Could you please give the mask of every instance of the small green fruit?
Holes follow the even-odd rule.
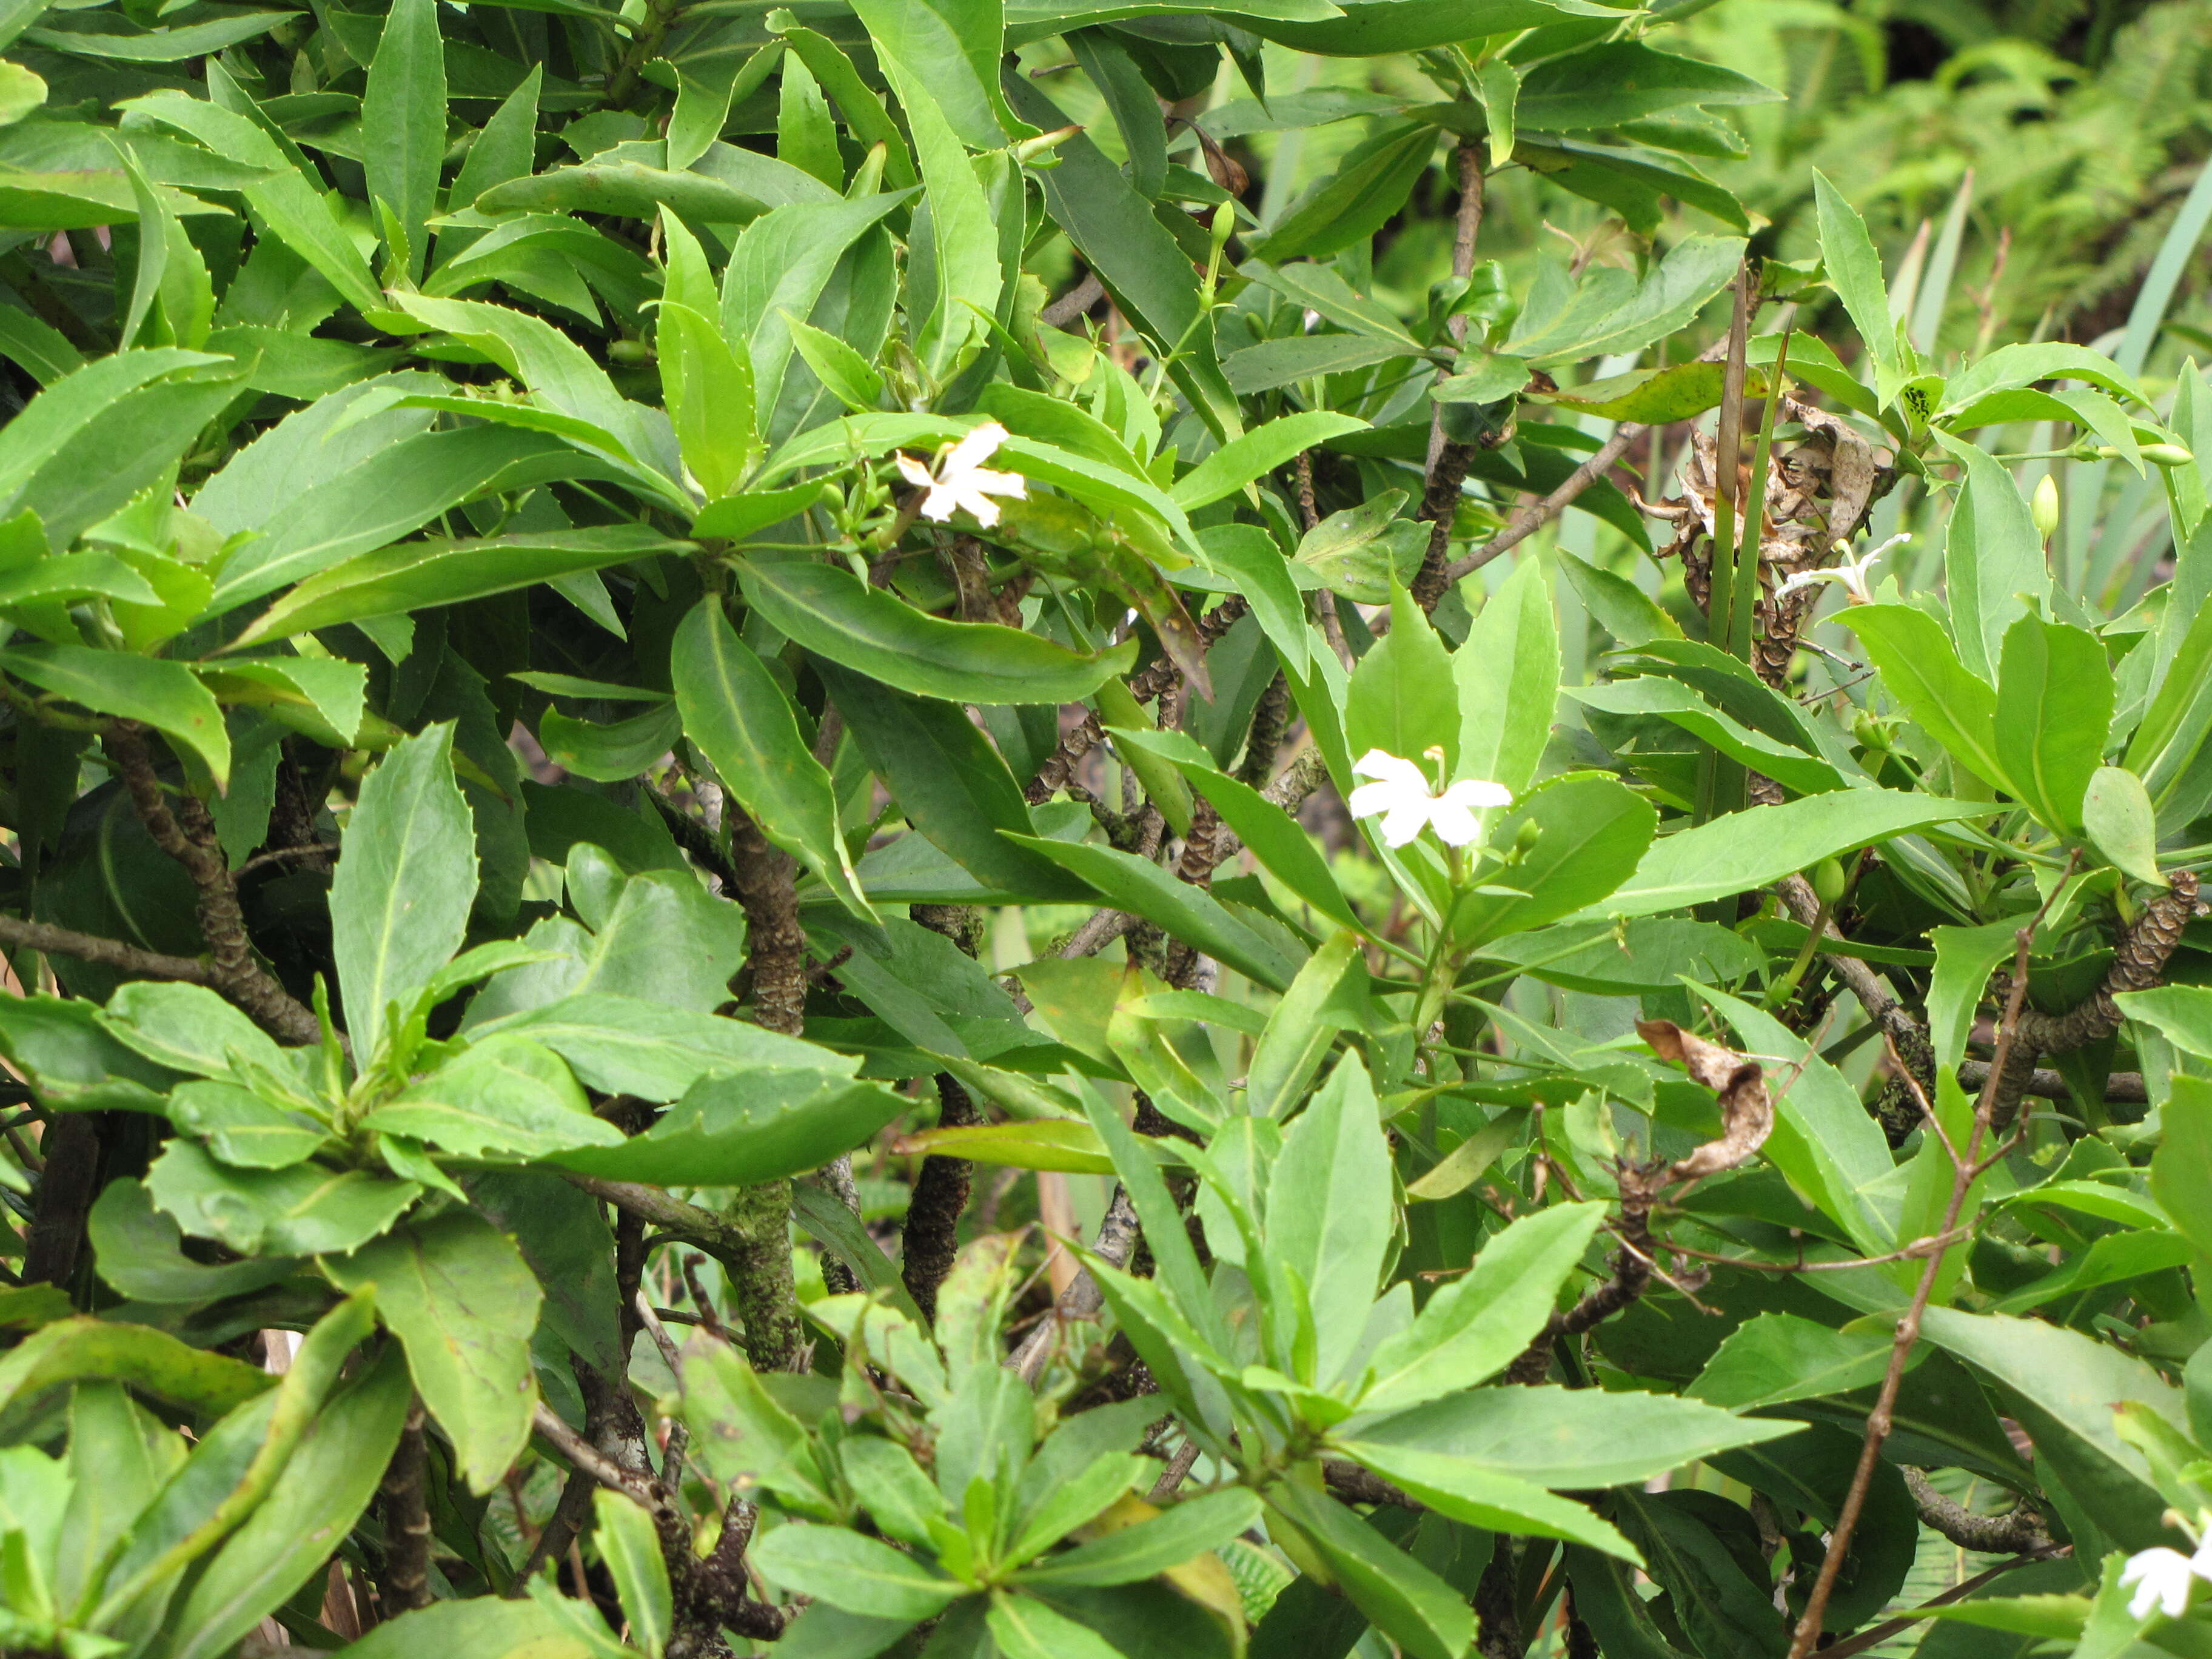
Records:
[[[1832,857],[1822,860],[1812,872],[1811,882],[1815,895],[1824,905],[1832,907],[1842,899],[1847,886],[1847,876],[1842,863]]]

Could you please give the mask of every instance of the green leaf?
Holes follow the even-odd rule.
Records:
[[[1355,1441],[1340,1445],[1342,1452],[1441,1514],[1486,1530],[1562,1539],[1642,1565],[1642,1559],[1626,1539],[1586,1506],[1529,1482],[1476,1468],[1460,1459],[1399,1447],[1382,1448]]]
[[[657,336],[664,395],[686,467],[710,501],[734,489],[760,456],[752,369],[742,340],[733,346],[725,340],[717,324],[690,306],[665,301],[659,312]],[[671,240],[689,235],[672,216],[664,216]]]
[[[234,1170],[219,1165],[192,1141],[173,1139],[147,1173],[146,1188],[158,1206],[173,1215],[186,1234],[219,1241],[242,1255],[307,1255],[351,1249],[388,1229],[422,1193],[413,1182],[388,1180],[357,1170],[337,1173],[308,1164],[271,1170]]]
[[[264,171],[266,177],[242,190],[248,204],[283,245],[328,281],[346,301],[364,312],[380,308],[384,301],[365,259],[318,188],[254,119],[231,108],[175,90],[162,90],[131,100],[121,107],[183,132],[226,160]]]
[[[1593,356],[1633,352],[1686,325],[1734,277],[1746,246],[1741,240],[1693,235],[1679,241],[1641,283],[1619,268],[1591,268],[1561,305],[1547,310],[1532,305],[1524,310],[1502,349],[1541,368],[1558,366]]]
[[[1754,1410],[1796,1400],[1850,1393],[1880,1382],[1894,1345],[1892,1333],[1880,1328],[1836,1330],[1793,1314],[1760,1313],[1730,1333],[1686,1392],[1687,1395],[1731,1410]]]
[[[2030,508],[2008,470],[1981,448],[1938,430],[1933,434],[1948,452],[1964,464],[1965,486],[1945,535],[1947,593],[1960,659],[1984,679],[1996,679],[2007,631],[2033,600],[2048,600],[2052,580]]]
[[[18,1421],[52,1389],[88,1380],[106,1378],[123,1382],[191,1413],[219,1416],[256,1397],[275,1381],[257,1368],[225,1356],[195,1348],[150,1327],[82,1317],[67,1319],[42,1327],[0,1358],[0,1412]]]
[[[388,1032],[386,1022],[392,1004],[405,1008],[460,945],[477,888],[477,848],[469,807],[453,776],[453,726],[448,722],[404,741],[391,750],[362,787],[331,889],[332,951],[356,1052],[365,1058],[375,1054]]]
[[[1176,506],[1188,512],[1231,495],[1252,481],[1294,459],[1298,453],[1349,432],[1365,429],[1368,423],[1358,417],[1329,410],[1310,410],[1284,416],[1255,428],[1217,449],[1176,482],[1170,494]]]
[[[590,1103],[565,1063],[544,1046],[513,1034],[496,1034],[471,1045],[368,1113],[361,1124],[367,1130],[398,1133],[465,1158],[529,1158],[582,1146],[623,1145],[624,1136],[615,1126],[592,1115]]]
[[[1881,262],[1863,219],[1817,167],[1814,173],[1816,222],[1826,274],[1884,378],[1896,376],[1902,371],[1898,329],[1890,314]],[[1883,401],[1887,403],[1891,393],[1885,388]]]
[[[939,106],[946,123],[968,148],[983,152],[1004,147],[1009,137],[1029,137],[1031,130],[1013,119],[1000,91],[1000,64],[1006,48],[1000,7],[960,0],[859,0],[854,8],[904,105],[910,91]],[[920,134],[915,135],[926,177],[929,161]]]
[[[1341,928],[1327,939],[1305,963],[1269,1018],[1254,1048],[1246,1080],[1245,1110],[1255,1115],[1279,1120],[1286,1117],[1322,1064],[1341,1031],[1362,1025],[1370,986],[1358,933]]]
[[[1655,715],[1679,726],[1692,736],[1793,790],[1808,794],[1824,793],[1848,787],[1844,777],[1832,763],[1741,725],[1717,709],[1686,685],[1654,674],[1572,689],[1568,695],[1584,706],[1625,717]]]
[[[2108,862],[2134,879],[2154,885],[2164,881],[2156,857],[2157,833],[2154,809],[2142,781],[2133,772],[2118,767],[2100,766],[2093,774],[2082,799],[2081,813],[2086,836],[2095,850]]]
[[[2148,1480],[2148,1468],[2141,1453],[2124,1441],[2115,1428],[2115,1407],[2138,1401],[2178,1427],[2183,1423],[2182,1395],[2143,1361],[2086,1334],[2037,1321],[1931,1307],[1923,1317],[1923,1336],[1999,1382],[2039,1455],[2061,1468],[2066,1488],[2109,1534],[2130,1551],[2148,1547],[2165,1536],[2159,1519],[2165,1504]]]
[[[993,1592],[985,1620],[994,1652],[1006,1659],[1121,1659],[1121,1651],[1094,1630],[1060,1613],[1040,1600],[1000,1590]]]
[[[1632,1391],[1576,1390],[1548,1386],[1479,1389],[1451,1395],[1380,1419],[1356,1418],[1339,1432],[1343,1439],[1370,1446],[1415,1449],[1550,1487],[1578,1489],[1639,1483],[1699,1458],[1798,1431],[1797,1423],[1740,1418],[1692,1400]]]
[[[1526,71],[1517,102],[1517,124],[1528,129],[1551,131],[1615,127],[1626,121],[1689,106],[1757,104],[1778,100],[1784,95],[1742,74],[1709,62],[1658,52],[1638,41],[1615,41],[1552,57]]]
[[[795,348],[810,369],[830,392],[854,412],[868,412],[878,409],[884,397],[884,381],[866,360],[843,340],[809,324],[787,312],[781,313]]]
[[[841,828],[830,775],[803,741],[793,709],[781,685],[731,627],[716,596],[702,599],[678,628],[671,649],[670,672],[686,733],[769,838],[802,862],[856,915],[872,921],[875,913],[860,890]]]
[[[919,696],[978,703],[1066,702],[1087,699],[1107,676],[1126,674],[1135,663],[1134,641],[1090,655],[1079,654],[1040,636],[993,624],[951,623],[927,616],[841,568],[824,564],[750,562],[738,573],[744,596],[770,623],[816,655]]]
[[[1516,848],[1524,825],[1537,825],[1536,838],[1513,863],[1493,872],[1483,884],[1527,895],[1471,890],[1459,900],[1449,919],[1455,941],[1468,948],[1541,926],[1601,902],[1610,912],[1619,903],[1625,883],[1635,884],[1665,843],[1651,841],[1657,815],[1649,802],[1611,776],[1580,773],[1540,785],[1501,817],[1490,839],[1497,848]]]
[[[882,52],[878,60],[905,112],[927,205],[929,260],[913,276],[916,290],[932,276],[931,292],[913,295],[919,318],[914,348],[932,374],[949,379],[970,341],[998,308],[1002,284],[998,228],[967,144],[998,146],[988,109],[975,112],[973,97],[962,98],[962,87],[975,81],[975,71],[939,79],[894,49]],[[923,0],[861,0],[876,8],[879,21],[896,18],[942,24],[944,17]],[[932,58],[956,55],[937,50]]]
[[[1352,149],[1334,173],[1316,182],[1277,216],[1253,250],[1255,256],[1276,264],[1299,257],[1322,258],[1367,240],[1403,207],[1433,154],[1438,136],[1436,127],[1424,121],[1389,126]]]
[[[2078,831],[2081,826],[2083,795],[2100,766],[2112,711],[2113,680],[2102,644],[2083,629],[2022,615],[2003,635],[1996,706],[1996,741],[2002,771],[2040,822],[2055,830]]]
[[[1165,186],[1168,171],[1168,140],[1159,100],[1131,54],[1110,31],[1093,28],[1074,28],[1062,38],[1111,111],[1129,161],[1129,179],[1137,193],[1148,198],[1158,199]]]
[[[666,1565],[652,1518],[629,1498],[601,1487],[593,1492],[597,1546],[615,1582],[629,1627],[629,1642],[654,1659],[662,1654],[672,1626],[673,1603]]]
[[[299,1264],[279,1256],[210,1266],[185,1257],[181,1248],[182,1235],[173,1218],[157,1211],[145,1187],[136,1179],[125,1178],[109,1182],[92,1207],[87,1227],[100,1276],[123,1296],[134,1301],[159,1304],[209,1303],[261,1290],[293,1274]]]
[[[478,1038],[496,1030],[521,1032],[560,1054],[586,1087],[605,1093],[626,1093],[654,1102],[674,1101],[704,1077],[762,1067],[848,1076],[858,1066],[858,1060],[739,1020],[718,1018],[669,1003],[603,992],[570,996],[500,1018],[476,1029]]]
[[[585,1174],[665,1185],[754,1185],[817,1168],[866,1141],[907,1108],[908,1103],[884,1085],[811,1071],[766,1071],[711,1076],[695,1084],[649,1130],[616,1146],[586,1148],[552,1154],[543,1161]]]
[[[1347,1054],[1312,1102],[1288,1125],[1267,1185],[1266,1238],[1269,1266],[1288,1267],[1308,1289],[1315,1338],[1311,1375],[1299,1379],[1327,1388],[1358,1352],[1369,1309],[1376,1297],[1395,1224],[1391,1163],[1371,1081],[1358,1055]]]
[[[1660,368],[1638,369],[1550,392],[1531,395],[1530,401],[1550,404],[1601,419],[1662,424],[1694,417],[1720,404],[1725,366],[1718,362],[1692,362]],[[1747,378],[1747,396],[1764,395],[1765,378],[1754,370]]]
[[[396,0],[386,18],[374,58],[369,65],[362,104],[363,158],[369,198],[391,208],[405,238],[404,268],[410,278],[419,279],[426,265],[428,236],[425,227],[435,210],[440,172],[447,145],[447,80],[443,46],[434,0]]]
[[[1366,1382],[1358,1401],[1364,1412],[1391,1412],[1482,1382],[1518,1357],[1542,1330],[1553,1311],[1559,1288],[1575,1270],[1604,1215],[1601,1203],[1555,1205],[1516,1220],[1486,1243],[1469,1270],[1431,1295],[1413,1323],[1377,1346],[1368,1363]]]
[[[693,1431],[695,1454],[712,1475],[741,1491],[763,1487],[807,1512],[834,1513],[836,1508],[805,1427],[769,1393],[744,1357],[723,1343],[696,1340],[685,1349],[681,1376],[684,1413]]]
[[[1229,1487],[1178,1503],[1158,1515],[1032,1564],[1014,1575],[1014,1582],[1025,1584],[1109,1585],[1132,1583],[1164,1572],[1225,1543],[1258,1522],[1262,1508],[1259,1496],[1246,1487]]]
[[[1462,1659],[1475,1637],[1474,1615],[1465,1596],[1414,1558],[1395,1548],[1369,1524],[1328,1497],[1292,1482],[1279,1482],[1268,1493],[1269,1509],[1294,1526],[1335,1577],[1340,1588],[1381,1631],[1415,1659]]]
[[[1996,744],[1996,696],[1987,681],[1967,671],[1938,622],[1920,609],[1903,604],[1854,607],[1848,614],[1885,686],[1914,719],[1966,770],[1993,787],[2012,792]]]
[[[1144,333],[1166,364],[1168,374],[1217,438],[1227,441],[1243,429],[1236,398],[1222,374],[1194,265],[1143,196],[1087,136],[1079,133],[1055,149],[1056,165],[1037,174],[1048,211],[1099,277],[1121,313]],[[1042,131],[1054,131],[1073,124],[1029,78],[1018,76],[1007,88],[1014,112]]]
[[[1390,598],[1392,628],[1383,640],[1361,658],[1352,677],[1346,704],[1346,736],[1355,759],[1376,748],[1428,770],[1427,750],[1441,749],[1447,776],[1456,775],[1462,726],[1450,656],[1424,613],[1403,590],[1394,586]]]
[[[1012,836],[1015,843],[1030,848],[1077,875],[1110,904],[1154,923],[1169,933],[1273,990],[1284,991],[1294,979],[1298,966],[1273,939],[1235,916],[1206,891],[1182,882],[1149,860],[1108,848]]]
[[[2171,1096],[2162,1109],[2163,1139],[2152,1160],[2150,1189],[2174,1224],[2201,1253],[2212,1244],[2212,1084],[2194,1075],[2173,1078]],[[2136,995],[2160,995],[2156,992]]]
[[[549,434],[483,423],[456,430],[422,433],[336,475],[313,482],[256,538],[225,559],[209,612],[228,611],[293,582],[313,579],[357,557],[347,578],[372,585],[363,601],[375,600],[374,585],[397,572],[401,584],[417,560],[435,562],[454,549],[450,542],[392,544],[453,507],[488,490],[538,483],[552,478],[626,477],[626,474]],[[579,547],[594,552],[604,532],[551,532],[516,538],[520,548],[564,544],[573,532],[590,536]],[[523,584],[571,568],[556,557],[538,559],[517,576]],[[356,617],[374,614],[368,603],[347,606]],[[457,556],[465,564],[475,550],[464,542]],[[580,558],[585,566],[614,562],[612,558]],[[462,580],[457,596],[467,597],[471,583]]]
[[[284,1051],[258,1026],[215,992],[198,986],[140,981],[120,988],[101,1014],[101,1022],[118,1039],[146,1057],[174,1070],[247,1082],[256,1068],[288,1079],[293,1069]]]
[[[1547,574],[1540,562],[1530,558],[1519,564],[1504,586],[1485,603],[1451,662],[1460,715],[1457,776],[1488,779],[1519,793],[1530,785],[1548,738],[1561,675],[1559,638]]]
[[[458,1473],[480,1495],[496,1486],[524,1448],[538,1399],[529,1347],[542,1297],[537,1281],[514,1243],[472,1212],[454,1211],[399,1230],[346,1255],[326,1256],[323,1269],[343,1291],[374,1288],[378,1315],[404,1346],[416,1389],[455,1449]]]
[[[602,1652],[586,1643],[560,1615],[536,1601],[485,1596],[441,1601],[387,1621],[350,1644],[347,1659],[420,1659],[424,1653],[467,1654],[471,1659],[603,1659]]]
[[[1051,1119],[1034,1121],[933,1128],[902,1137],[896,1144],[897,1155],[941,1155],[1002,1167],[1106,1175],[1114,1173],[1114,1166],[1097,1133],[1087,1123]]]
[[[396,1447],[413,1391],[399,1354],[388,1350],[319,1412],[270,1496],[220,1547],[182,1605],[166,1616],[171,1659],[218,1659],[325,1565],[331,1540],[347,1533],[363,1513]]]
[[[143,722],[192,751],[205,764],[220,788],[228,785],[231,756],[229,737],[216,700],[184,664],[69,644],[32,641],[0,650],[0,667],[44,690],[101,714]]]
[[[1050,861],[1027,849],[1036,827],[1018,784],[995,748],[963,711],[952,703],[911,696],[831,662],[817,660],[817,671],[848,725],[855,743],[915,830],[966,869],[984,888],[1011,896],[1044,900],[1081,899],[1083,888]]]
[[[969,1591],[967,1586],[930,1572],[921,1563],[882,1542],[840,1528],[796,1522],[776,1528],[755,1544],[748,1558],[771,1582],[848,1611],[877,1618],[918,1620],[934,1616]]]
[[[1357,929],[1362,927],[1323,856],[1296,819],[1266,799],[1260,792],[1222,772],[1196,742],[1182,732],[1129,732],[1113,728],[1117,744],[1164,757],[1213,807],[1223,821],[1270,872],[1317,912],[1340,926]]]
[[[1988,815],[1989,805],[1884,790],[1850,790],[1735,813],[1658,839],[1628,881],[1595,909],[1608,916],[1635,917],[1701,903],[1755,889],[1818,862],[1875,842],[1949,822]]]

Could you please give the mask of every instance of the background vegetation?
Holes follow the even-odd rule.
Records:
[[[0,1650],[46,1659],[205,1659],[289,1648],[498,1656],[1642,1659],[2203,1656],[2212,1571],[2212,933],[2197,883],[2212,854],[2212,11],[2188,0],[629,0],[0,3]]]

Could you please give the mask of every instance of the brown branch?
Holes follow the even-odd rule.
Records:
[[[2011,1122],[2034,1073],[2036,1059],[2045,1054],[2070,1052],[2118,1031],[2124,1018],[2113,998],[2119,994],[2157,987],[2190,920],[2199,912],[2198,878],[2193,872],[2181,870],[2170,877],[2167,890],[2153,897],[2116,945],[2114,960],[2097,989],[2073,1008],[2057,1015],[2025,1008],[2018,1018],[2015,1040],[1997,1070],[1993,1122],[2000,1127]]]
[[[2106,1101],[2121,1103],[2148,1103],[2148,1095],[2143,1074],[2137,1073],[2112,1073],[2106,1077],[2101,1093]],[[2021,1091],[2024,1096],[2061,1102],[2073,1097],[2073,1091],[2063,1076],[2055,1070],[2035,1069],[2028,1074]],[[1987,1062],[1969,1060],[1961,1063],[1957,1073],[1962,1086],[1970,1091],[1978,1090],[1986,1081],[1991,1069]]]
[[[280,1041],[299,1047],[320,1042],[319,1021],[263,969],[252,951],[233,876],[206,805],[188,791],[180,793],[173,810],[156,773],[143,726],[126,721],[114,723],[104,735],[105,748],[116,765],[140,818],[156,844],[185,869],[198,890],[198,915],[201,930],[210,948],[211,986]]]
[[[1085,708],[1082,720],[1066,734],[1024,789],[1024,799],[1031,805],[1041,805],[1071,782],[1077,765],[1103,738],[1103,732],[1096,713]]]
[[[1095,272],[1086,272],[1083,278],[1072,288],[1044,306],[1038,313],[1038,321],[1048,326],[1062,329],[1087,313],[1105,294],[1103,283]]]
[[[21,1277],[24,1283],[48,1283],[66,1289],[75,1276],[83,1249],[89,1212],[99,1192],[105,1113],[58,1113],[47,1125],[40,1142],[44,1164],[36,1198],[36,1208],[27,1234]]]
[[[0,915],[0,945],[61,956],[108,968],[137,977],[179,981],[216,988],[216,974],[207,960],[172,956],[140,949],[118,940],[88,934],[41,922]]]
[[[385,1619],[429,1605],[433,1598],[428,1581],[432,1529],[426,1501],[427,1462],[426,1410],[418,1396],[410,1405],[399,1439],[380,1486],[383,1504],[382,1517],[386,1544],[378,1590]]]
[[[1033,1387],[1066,1325],[1095,1318],[1104,1306],[1103,1291],[1087,1267],[1074,1279],[1056,1302],[1049,1316],[1040,1321],[1006,1364]],[[1092,1242],[1091,1254],[1117,1268],[1127,1265],[1139,1242],[1139,1231],[1134,1210],[1125,1190],[1118,1186]]]
[[[926,1157],[912,1186],[902,1238],[902,1280],[926,1319],[933,1324],[939,1289],[951,1273],[957,1253],[958,1226],[972,1191],[972,1164],[963,1158],[934,1154]],[[939,1126],[951,1127],[974,1125],[983,1121],[966,1090],[950,1073],[939,1073],[936,1081],[940,1103]]]
[[[1910,1084],[1923,1091],[1934,1088],[1936,1055],[1924,1026],[1898,1000],[1864,960],[1845,954],[1835,953],[1824,956],[1828,969],[1850,990],[1872,1023],[1881,1030],[1903,1064],[1903,1073],[1892,1078],[1868,1109],[1882,1123],[1893,1146],[1900,1144],[1920,1119]],[[1791,875],[1776,884],[1776,890],[1791,915],[1808,928],[1820,927],[1820,936],[1848,944],[1802,875]]]
[[[1948,1249],[1939,1249],[1929,1256],[1908,1307],[1899,1322],[1884,1378],[1868,1422],[1858,1462],[1820,1569],[1793,1634],[1788,1659],[1805,1659],[1819,1643],[1829,1597],[1849,1548],[1891,1425],[1903,1376]],[[1939,1234],[1953,1234],[1981,1166],[1977,1163],[1991,1127],[1998,1091],[2018,1035],[2027,983],[2027,963],[2036,931],[2064,883],[2062,879],[2017,934],[2013,982],[1999,1030],[1990,1074],[1977,1103],[1972,1134],[1963,1158],[1954,1158],[1954,1179]],[[1906,1074],[1931,1125],[1937,1118],[1919,1083]]]
[[[1427,1506],[1360,1465],[1330,1458],[1323,1462],[1322,1473],[1328,1489],[1344,1502],[1381,1507],[1396,1507],[1417,1513],[1425,1513]]]
[[[1620,424],[1612,435],[1543,500],[1517,513],[1510,522],[1486,543],[1445,567],[1441,574],[1446,588],[1516,546],[1561,513],[1607,471],[1647,428],[1631,422]]]
[[[2025,1554],[2012,1560],[2000,1563],[1932,1597],[1908,1613],[1863,1630],[1820,1650],[1824,1659],[1847,1659],[1882,1644],[1909,1628],[1930,1609],[1961,1600],[2002,1576],[2044,1557]]]
[[[1409,592],[1425,613],[1432,611],[1452,583],[1446,567],[1449,538],[1467,473],[1477,451],[1475,445],[1449,439],[1445,431],[1445,404],[1433,402],[1425,484],[1416,520],[1431,525],[1429,543]],[[1451,269],[1453,276],[1465,282],[1471,275],[1485,202],[1485,179],[1480,150],[1474,142],[1463,140],[1455,149],[1460,179]],[[1469,320],[1463,312],[1452,316],[1447,326],[1455,344],[1463,346]]]
[[[1999,1516],[1982,1516],[1973,1512],[1934,1489],[1920,1469],[1903,1465],[1900,1472],[1922,1522],[1959,1547],[1985,1553],[2024,1554],[2048,1552],[2054,1542],[2042,1515],[2023,1503]]]

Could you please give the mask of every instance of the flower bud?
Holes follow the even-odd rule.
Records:
[[[1533,849],[1541,835],[1541,825],[1532,818],[1524,822],[1516,833],[1515,842],[1515,851],[1524,854]]]
[[[2047,541],[2055,532],[2060,522],[2060,500],[2055,476],[2046,471],[2035,487],[2031,503],[2032,518],[2039,536]]]
[[[2175,466],[2187,464],[2196,459],[2191,452],[2180,445],[2162,442],[2141,446],[2141,453],[2145,459],[2161,466]]]
[[[1811,882],[1814,893],[1823,905],[1832,908],[1842,899],[1847,886],[1847,876],[1842,863],[1835,857],[1821,860],[1812,872]]]

